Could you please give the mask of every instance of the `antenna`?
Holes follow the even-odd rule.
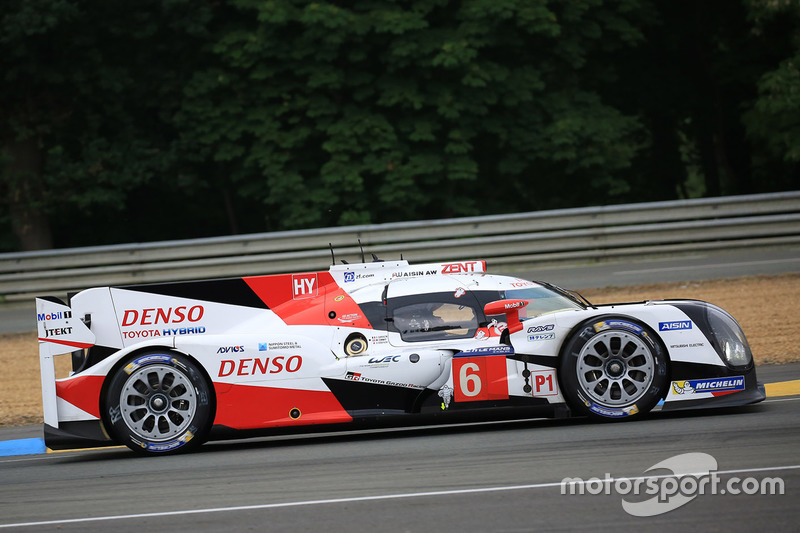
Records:
[[[365,263],[365,260],[363,248],[360,238],[359,237],[358,242],[360,247],[361,253],[361,263]]]
[[[332,265],[335,265],[335,259],[334,250],[332,245],[333,244],[329,242],[329,244],[332,260]]]

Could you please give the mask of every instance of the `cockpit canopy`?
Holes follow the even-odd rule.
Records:
[[[499,276],[482,275],[478,276],[441,276],[392,280],[385,289],[386,321],[389,330],[398,332],[405,342],[435,341],[474,337],[491,326],[505,322],[505,315],[485,316],[484,309],[486,304],[497,300],[514,299],[527,301],[527,306],[520,310],[518,318],[522,321],[544,314],[569,309],[582,309],[583,305],[568,293],[557,288],[514,278]]]

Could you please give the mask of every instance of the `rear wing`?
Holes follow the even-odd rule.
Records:
[[[41,297],[36,299],[37,327],[38,331],[40,367],[42,386],[44,421],[48,425],[58,429],[58,406],[56,390],[54,356],[66,354],[76,350],[88,348],[95,344],[95,334],[78,318],[73,316],[72,309],[57,298],[51,297]]]

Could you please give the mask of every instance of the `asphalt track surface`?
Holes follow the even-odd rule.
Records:
[[[196,453],[173,457],[141,458],[122,447],[0,458],[0,530],[40,531],[227,530],[312,531],[553,531],[626,529],[673,531],[684,529],[715,531],[796,531],[800,513],[800,397],[794,392],[753,406],[686,413],[658,414],[634,423],[590,423],[584,420],[541,420],[267,438],[207,444]],[[539,270],[516,275],[549,280],[572,288],[645,283],[725,277],[799,271],[800,263],[797,248],[755,254],[712,254],[703,260],[675,259],[611,265],[611,274],[599,272],[598,265],[554,270],[555,274],[591,281],[571,284]],[[662,469],[647,471],[657,463],[684,453],[705,453],[715,458],[721,487],[737,478],[751,488],[769,478],[779,478],[785,488],[783,495],[719,493],[689,496],[685,506],[648,518],[632,516],[623,509],[622,502],[647,499],[618,493],[614,481],[671,473]],[[770,383],[800,380],[800,364],[759,367],[759,381]],[[607,479],[599,495],[597,483],[586,485],[584,495],[561,494],[563,478]],[[39,428],[0,429],[0,441],[41,435]],[[660,487],[667,491],[672,487],[662,480]]]
[[[584,420],[535,420],[268,438],[206,444],[199,452],[175,457],[139,457],[122,448],[75,451],[0,459],[0,530],[41,531],[227,530],[328,531],[601,531],[613,528],[655,530],[750,531],[765,527],[772,531],[796,531],[800,513],[800,396],[784,396],[746,407],[688,413],[654,414],[649,419],[628,423],[591,423]],[[616,493],[616,480],[672,473],[648,468],[683,453],[705,453],[717,460],[718,487],[753,488],[767,478],[783,480],[785,494],[702,494],[670,512],[646,518],[633,516],[622,510],[622,499],[636,502],[650,497]],[[765,367],[762,381],[800,379],[800,364]],[[591,481],[583,495],[562,494],[561,481],[568,477]],[[611,480],[603,490],[590,479]]]

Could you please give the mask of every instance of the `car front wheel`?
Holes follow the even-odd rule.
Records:
[[[564,394],[572,410],[579,414],[601,419],[623,419],[641,416],[654,408],[665,394],[668,383],[668,367],[666,354],[655,334],[643,324],[626,317],[604,317],[590,320],[581,325],[566,344],[562,355],[561,374]]]

